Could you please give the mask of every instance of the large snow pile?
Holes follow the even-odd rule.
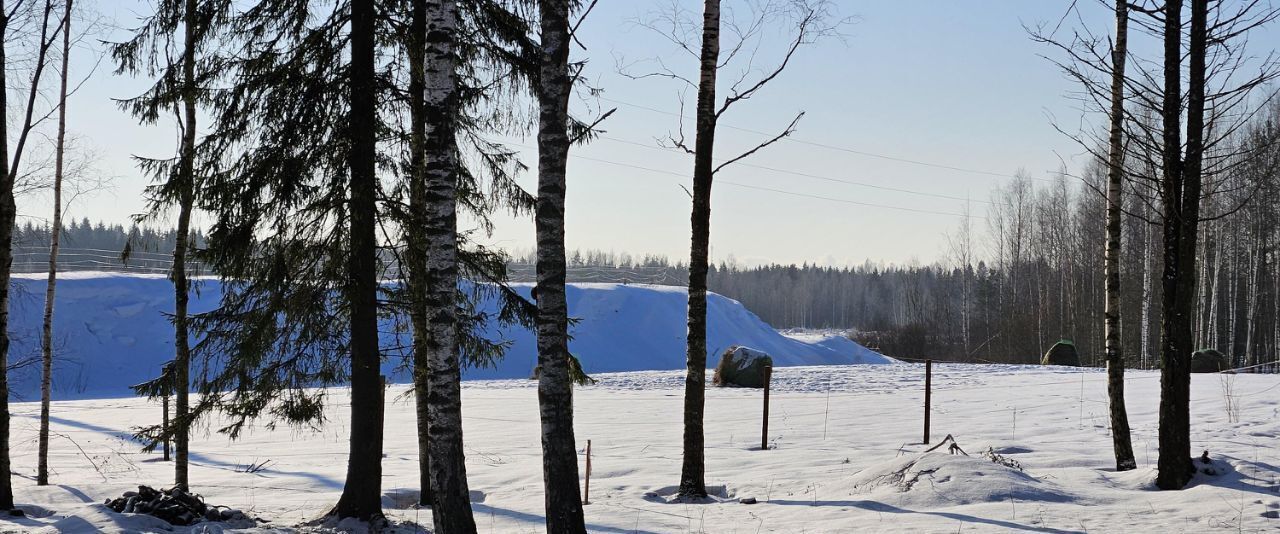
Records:
[[[55,393],[57,398],[84,398],[131,395],[128,386],[155,377],[162,363],[172,358],[173,336],[167,313],[172,311],[172,287],[165,277],[95,273],[67,273],[59,276],[55,319]],[[570,314],[579,321],[572,327],[570,347],[588,373],[681,369],[685,367],[686,290],[680,287],[612,284],[572,284],[567,292]],[[747,345],[771,354],[776,366],[875,363],[890,363],[894,361],[837,335],[798,339],[780,334],[734,300],[711,293],[708,304],[708,367],[715,367],[723,350],[734,344]],[[39,356],[39,339],[45,283],[43,275],[19,275],[14,278],[15,291],[11,306],[12,362],[32,361]],[[536,343],[533,331],[518,327],[501,327],[495,324],[488,327],[488,338],[510,340],[511,346],[505,358],[494,368],[465,370],[465,379],[529,378],[536,363]],[[27,400],[38,397],[38,365],[25,365],[13,373],[13,394]],[[190,304],[192,313],[206,311],[217,305],[221,285],[215,280],[201,280]],[[409,375],[394,358],[383,369],[394,381],[405,382]],[[528,299],[532,285],[522,284],[515,288]],[[387,346],[403,345],[407,339],[384,338]],[[393,331],[389,323],[381,331]]]

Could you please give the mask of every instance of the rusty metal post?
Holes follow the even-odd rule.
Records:
[[[771,365],[764,366],[764,382],[763,405],[762,430],[761,443],[761,450],[768,450],[767,442],[769,415],[769,404],[770,388],[772,369]]]
[[[585,481],[582,501],[584,505],[589,504],[589,493],[591,470],[592,465],[591,460],[591,440],[587,439],[586,456]]]

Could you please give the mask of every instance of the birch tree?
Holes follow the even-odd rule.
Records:
[[[1120,268],[1124,167],[1123,125],[1124,119],[1124,68],[1127,52],[1128,0],[1115,0],[1116,35],[1112,55],[1111,108],[1110,112],[1107,203],[1105,256],[1106,272],[1105,343],[1111,430],[1117,471],[1128,471],[1137,468],[1133,452],[1124,394],[1124,376],[1125,360],[1122,352],[1120,320]]]
[[[19,38],[13,24],[17,17],[31,16],[38,20],[39,36],[35,44],[36,54],[32,64],[24,100],[15,109],[21,114],[18,121],[0,120],[0,187],[0,510],[14,510],[11,474],[9,394],[8,379],[10,338],[9,334],[10,278],[13,260],[13,240],[17,211],[14,188],[21,171],[22,158],[35,123],[35,112],[49,52],[54,45],[61,24],[51,30],[50,23],[55,7],[53,0],[32,4],[20,1],[12,4],[0,0],[0,111],[7,117],[10,109],[8,76],[9,72],[7,45]],[[10,149],[10,124],[18,125],[15,145]]]
[[[422,67],[415,63],[410,69],[424,69],[421,94],[411,89],[423,123],[413,123],[414,135],[421,144],[421,166],[414,166],[423,178],[411,185],[411,202],[423,211],[422,245],[425,267],[422,298],[426,308],[421,326],[426,328],[415,351],[423,349],[427,372],[428,435],[430,442],[429,479],[435,529],[440,532],[475,532],[476,527],[471,512],[463,448],[458,331],[456,295],[459,281],[457,212],[459,172],[456,119],[459,112],[457,61],[458,6],[454,0],[414,0],[411,30],[422,43]]]
[[[585,532],[573,424],[572,389],[568,343],[568,314],[566,296],[565,208],[566,174],[570,144],[568,104],[573,85],[569,62],[571,34],[569,23],[571,4],[569,0],[545,0],[539,2],[540,40],[538,47],[539,74],[534,89],[539,109],[538,130],[538,186],[535,213],[537,282],[534,291],[537,308],[538,387],[547,532],[568,533]]]
[[[62,226],[62,201],[66,140],[66,112],[68,85],[68,67],[71,48],[71,19],[73,4],[72,0],[65,0],[61,28],[63,40],[62,47],[55,155],[55,165],[53,183],[53,211],[50,226],[49,266],[43,316],[42,351],[41,404],[38,443],[37,485],[48,485],[49,420],[52,384],[54,304],[56,293],[59,242]]]
[[[420,504],[435,506],[436,516],[471,515],[468,505],[460,419],[442,416],[440,424],[456,426],[443,438],[439,467],[454,470],[432,485],[432,403],[449,413],[460,409],[460,388],[456,385],[438,389],[440,394],[432,398],[431,380],[458,381],[461,366],[488,366],[504,354],[505,342],[488,340],[481,331],[491,323],[531,325],[535,314],[532,304],[506,285],[506,254],[471,242],[456,228],[459,211],[480,224],[481,231],[492,232],[491,213],[499,208],[521,216],[530,214],[535,200],[513,180],[526,169],[513,151],[485,137],[494,132],[523,132],[525,125],[511,122],[512,100],[527,95],[531,75],[529,21],[498,2],[411,0],[406,3],[408,17],[404,39],[408,71],[406,96],[408,119],[404,178],[392,192],[387,222],[398,225],[405,252],[398,260],[405,285],[401,301],[412,326],[414,385],[418,425]],[[451,506],[433,505],[436,491],[447,486]],[[433,356],[441,358],[453,354],[438,374],[428,369]],[[479,308],[477,304],[486,298],[499,303],[496,314]],[[453,244],[453,252],[432,253],[431,246]],[[451,335],[436,331],[448,322],[453,324]],[[464,530],[466,519],[445,530]]]

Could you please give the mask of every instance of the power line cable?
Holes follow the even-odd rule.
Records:
[[[793,136],[786,136],[781,140],[789,142],[801,144],[868,157],[965,173],[1011,179],[1021,178],[1018,175],[961,167],[882,154],[824,143],[797,138]],[[682,117],[678,113],[600,96],[600,100],[616,104],[670,116]],[[735,126],[721,123],[716,123],[718,127],[770,137],[777,134],[753,129]],[[1048,178],[1026,176],[1032,179],[1044,181],[1053,181]]]
[[[965,202],[972,202],[993,205],[992,201],[978,200],[943,194],[887,186],[790,170],[771,167],[743,162],[737,162],[732,165],[803,177],[813,179],[881,190]],[[675,152],[671,149],[615,137],[601,135],[600,139],[666,152]],[[715,157],[716,162],[722,162],[727,160]]]
[[[864,202],[795,192],[740,183],[721,179],[715,182],[720,184],[787,195],[855,205],[916,213],[957,217],[967,217],[975,219],[985,219],[987,217],[949,212],[927,210],[882,204]],[[571,158],[662,174],[686,178],[686,174],[658,169],[632,164],[597,158],[570,153]],[[535,149],[530,146],[516,143],[510,145],[528,149]]]

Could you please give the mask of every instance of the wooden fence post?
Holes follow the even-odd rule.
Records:
[[[923,444],[928,444],[930,441],[931,390],[931,378],[932,360],[927,358],[926,363],[925,392],[924,403],[924,413]]]
[[[591,470],[592,465],[591,460],[591,440],[587,439],[586,456],[585,482],[582,501],[584,505],[590,504],[589,499],[589,493]]]
[[[762,430],[761,443],[761,450],[768,450],[767,437],[768,433],[769,411],[769,404],[770,388],[772,369],[771,365],[764,366],[764,382],[763,405]]]

